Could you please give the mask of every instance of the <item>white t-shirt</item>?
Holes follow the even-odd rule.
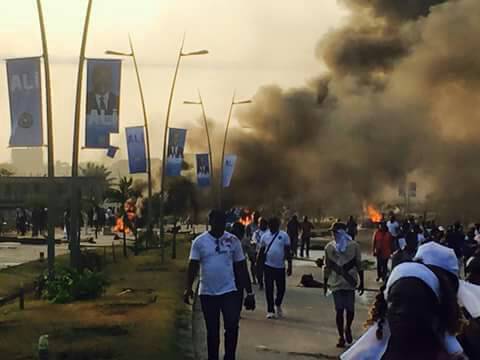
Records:
[[[235,282],[234,268],[233,267],[235,262],[239,262],[245,259],[240,240],[232,234],[225,232],[220,239],[217,239],[208,232],[204,232],[193,241],[190,254],[190,260],[196,260],[200,262],[200,286],[199,295],[222,295],[237,290]]]
[[[290,245],[290,239],[286,232],[282,231],[279,231],[278,235],[267,253],[266,258],[265,265],[275,268],[280,269],[285,269],[285,258],[286,260],[285,247]],[[261,247],[264,247],[266,251],[275,236],[275,234],[272,234],[269,230],[261,237]]]
[[[393,221],[393,223],[391,220],[387,221],[387,226],[388,230],[392,236],[396,237],[399,235],[400,227],[398,221]]]
[[[256,247],[258,253],[261,247],[261,239],[264,234],[268,232],[268,230],[261,230],[259,227],[253,234],[252,239],[252,243],[254,243]]]

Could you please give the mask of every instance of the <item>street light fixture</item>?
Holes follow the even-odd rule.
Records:
[[[163,140],[162,163],[161,182],[160,197],[161,201],[160,206],[160,235],[161,257],[161,262],[164,263],[165,259],[165,233],[164,229],[165,221],[164,223],[165,181],[167,141],[167,137],[172,104],[176,82],[182,57],[201,55],[205,55],[209,53],[208,50],[201,50],[185,53],[183,51],[185,40],[185,36],[184,34],[178,54],[174,75],[170,92],[165,123]],[[172,251],[172,257],[175,257],[175,248]]]
[[[129,34],[130,53],[108,50],[105,53],[108,55],[112,55],[130,57],[132,58],[134,64],[140,95],[143,114],[146,143],[147,159],[148,157],[147,166],[148,188],[148,202],[147,225],[147,247],[148,245],[148,239],[152,234],[153,227],[152,224],[152,179],[151,162],[150,139],[149,132],[148,119],[144,95],[137,61],[132,40]]]
[[[211,141],[210,134],[208,126],[208,122],[202,97],[200,92],[198,89],[198,93],[199,101],[184,101],[184,104],[189,105],[199,105],[201,106],[204,123],[204,125],[207,137],[209,153],[210,172],[212,180],[214,179],[213,159],[213,155]],[[212,189],[214,188],[212,185]]]
[[[222,150],[221,165],[221,172],[219,178],[219,198],[218,203],[220,210],[223,205],[223,198],[222,200],[223,192],[223,177],[224,169],[225,153],[228,135],[229,130],[230,126],[231,118],[234,106],[239,105],[248,104],[252,103],[252,100],[246,100],[236,101],[235,98],[235,90],[232,97],[231,104],[228,115],[223,144]]]

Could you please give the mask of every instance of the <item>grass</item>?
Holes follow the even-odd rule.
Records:
[[[25,311],[19,311],[16,303],[0,309],[0,353],[3,360],[36,359],[36,346],[39,336],[45,334],[49,335],[51,359],[79,360],[128,359],[142,360],[153,359],[188,359],[187,349],[189,342],[183,342],[188,335],[189,310],[182,302],[182,298],[188,242],[180,239],[177,252],[178,260],[168,260],[165,265],[160,265],[160,250],[153,250],[125,259],[117,254],[117,263],[108,265],[104,272],[110,284],[104,296],[94,301],[86,301],[63,305],[54,305],[41,300],[27,298]],[[0,273],[0,285],[3,291],[3,280],[10,287],[20,279],[30,279],[33,272],[40,269],[38,264],[30,264],[24,268],[8,269],[9,274]],[[165,255],[170,256],[169,248]]]

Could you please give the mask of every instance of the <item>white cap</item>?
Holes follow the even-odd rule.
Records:
[[[422,262],[426,265],[430,265],[438,267],[449,272],[453,274],[457,277],[459,276],[459,267],[458,260],[454,251],[447,247],[434,242],[429,242],[419,247],[416,254],[414,260],[418,260]]]
[[[400,264],[394,268],[388,279],[385,292],[385,298],[388,299],[388,295],[391,288],[396,282],[402,279],[407,278],[415,278],[420,280],[430,287],[437,297],[437,299],[440,299],[440,285],[439,281],[437,277],[429,268],[422,264],[413,262],[406,262]]]

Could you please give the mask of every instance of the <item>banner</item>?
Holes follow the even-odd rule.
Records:
[[[169,137],[167,151],[166,176],[180,176],[184,159],[184,151],[186,136],[186,129],[169,128]]]
[[[197,182],[200,187],[207,187],[211,185],[211,175],[209,159],[209,154],[196,154],[196,164]]]
[[[223,187],[226,188],[230,186],[231,180],[233,176],[235,165],[237,159],[237,155],[226,155],[225,157],[222,177]]]
[[[121,60],[113,60],[89,59],[87,63],[87,88],[86,111],[86,148],[108,148],[110,139],[110,133],[119,133],[119,127],[120,94],[121,74]]]
[[[117,152],[119,148],[114,146],[109,146],[107,150],[107,152],[106,156],[111,158],[115,158]]]
[[[138,173],[147,173],[147,165],[146,152],[144,130],[144,126],[138,126],[136,127],[129,127],[125,128],[126,134],[127,145],[129,166],[129,170],[131,174]]]
[[[9,143],[10,147],[43,146],[42,107],[42,92],[41,83],[40,60],[39,56],[34,58],[11,59],[6,61],[11,121],[11,134]]]

